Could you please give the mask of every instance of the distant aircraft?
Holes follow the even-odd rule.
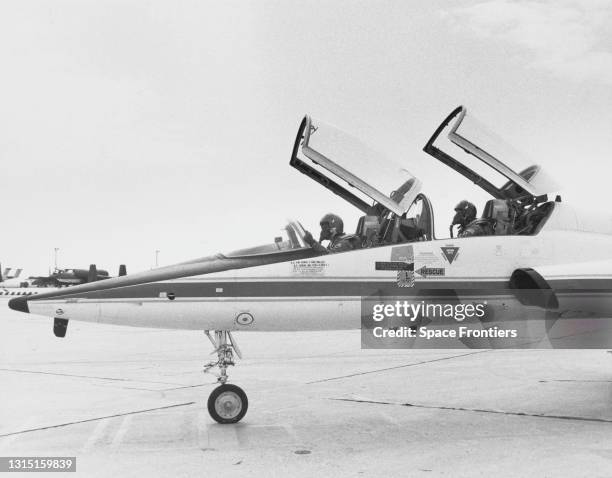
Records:
[[[33,287],[31,279],[20,278],[20,275],[23,269],[17,269],[13,275],[10,274],[11,268],[5,268],[3,273],[1,265],[0,266],[0,299],[7,298],[9,299],[15,296],[21,296],[37,294],[42,290],[48,292],[52,289],[45,288]]]
[[[64,287],[111,278],[106,270],[97,270],[95,264],[91,264],[89,270],[81,269],[57,269],[48,276],[29,277],[18,282],[7,281],[0,283],[0,299],[5,298],[11,298],[14,296],[24,296],[37,295],[44,292],[47,293]],[[126,269],[125,265],[120,265],[119,272],[120,276],[126,275]]]
[[[91,270],[81,269],[74,269],[69,268],[65,269],[56,269],[48,276],[32,277],[32,284],[39,287],[59,287],[86,283],[95,280],[101,280],[110,278],[108,271],[95,269],[95,277],[91,277]]]
[[[2,272],[2,267],[0,263],[0,287],[22,287],[23,282],[20,278],[21,273],[23,269],[16,269],[12,275],[10,272],[13,268],[7,267]]]
[[[581,212],[549,195],[558,191],[537,164],[515,165],[514,152],[490,149],[487,134],[471,134],[466,107],[458,107],[440,124],[423,150],[491,195],[477,223],[487,225],[488,235],[439,239],[434,234],[434,213],[429,199],[421,191],[421,182],[401,166],[390,163],[356,139],[308,116],[301,121],[289,164],[363,212],[355,233],[355,249],[332,254],[316,246],[299,222],[289,222],[284,230],[286,236],[266,245],[223,254],[216,254],[171,266],[11,300],[8,305],[15,310],[54,317],[54,334],[64,337],[69,319],[130,326],[204,330],[214,347],[218,359],[205,367],[219,367],[219,385],[208,398],[208,411],[219,423],[236,423],[244,417],[249,403],[243,390],[227,381],[227,369],[240,354],[233,331],[284,331],[352,329],[361,327],[363,299],[404,299],[416,303],[430,300],[466,304],[485,299],[488,311],[478,327],[514,320],[531,327],[530,317],[540,310],[546,319],[542,334],[554,346],[578,339],[609,348],[612,337],[610,321],[596,319],[612,317],[612,217],[590,211]],[[415,328],[428,323],[420,319]],[[279,189],[279,195],[294,193]],[[465,346],[483,345],[466,342]]]

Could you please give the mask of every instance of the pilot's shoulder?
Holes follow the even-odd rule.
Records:
[[[361,241],[360,236],[353,234],[344,234],[338,238],[333,247],[336,250],[340,248],[345,249],[350,249],[358,247]]]
[[[343,234],[340,239],[343,240],[351,240],[358,239],[360,236],[356,234]]]
[[[487,219],[476,219],[469,224],[459,235],[458,237],[467,237],[481,235],[488,235],[492,233],[491,228],[491,222]]]

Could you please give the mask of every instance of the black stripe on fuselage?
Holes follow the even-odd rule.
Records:
[[[236,297],[286,297],[315,296],[319,297],[332,296],[412,296],[426,290],[445,291],[459,289],[472,289],[482,292],[489,290],[493,291],[508,290],[506,282],[493,282],[479,283],[476,290],[473,283],[466,282],[424,283],[414,287],[400,287],[394,282],[370,281],[366,282],[356,281],[305,281],[292,280],[288,281],[243,281],[214,283],[210,282],[158,282],[126,287],[79,293],[46,294],[44,299],[67,299],[71,298],[100,299],[156,298],[172,292],[176,298],[185,297],[217,298]]]
[[[252,281],[237,281],[230,282],[194,281],[158,282],[100,290],[94,290],[78,293],[71,293],[70,289],[41,297],[28,297],[29,301],[53,299],[145,299],[162,298],[171,293],[176,299],[185,298],[217,298],[256,297],[368,297],[372,296],[393,297],[456,296],[458,292],[462,295],[477,296],[488,296],[512,293],[508,281],[416,281],[414,287],[400,287],[393,281],[320,281],[306,280],[268,281],[264,280]],[[612,281],[606,279],[599,280],[585,279],[579,288],[554,288],[555,292],[597,293],[612,289]]]

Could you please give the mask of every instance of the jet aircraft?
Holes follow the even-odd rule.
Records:
[[[89,270],[81,269],[56,269],[48,276],[37,276],[15,282],[16,281],[5,281],[0,283],[0,299],[10,299],[16,296],[26,296],[37,295],[41,293],[48,293],[64,287],[107,279],[110,277],[107,271],[97,269],[95,264],[91,264]],[[125,276],[127,271],[125,265],[121,265],[119,269],[119,276]]]
[[[209,396],[208,409],[213,419],[221,423],[238,423],[247,412],[248,398],[242,389],[228,382],[227,370],[241,354],[233,333],[239,331],[284,331],[358,329],[362,323],[364,298],[384,299],[401,298],[415,302],[432,300],[468,303],[483,298],[488,302],[484,322],[517,321],[529,324],[529,318],[540,313],[545,319],[541,337],[560,347],[579,336],[595,347],[609,347],[612,337],[609,319],[612,315],[612,217],[577,210],[554,195],[558,189],[538,164],[520,164],[522,159],[503,143],[495,145],[471,123],[465,107],[460,106],[445,118],[424,147],[424,151],[490,194],[481,219],[491,226],[489,235],[437,239],[434,230],[434,212],[418,178],[405,169],[401,162],[393,164],[351,136],[306,115],[300,123],[289,165],[359,209],[363,213],[354,232],[357,248],[332,254],[309,247],[304,228],[295,220],[285,226],[285,236],[272,243],[223,254],[215,254],[166,267],[11,300],[11,309],[53,317],[56,335],[65,335],[69,319],[130,326],[203,330],[215,348],[216,358],[205,370],[219,367],[218,385]],[[483,347],[483,341],[465,341],[462,345]]]
[[[109,274],[106,270],[96,269],[92,270],[90,266],[90,270],[84,269],[78,269],[68,268],[62,269],[56,268],[50,275],[46,276],[32,277],[32,285],[40,287],[59,287],[71,285],[76,285],[94,281],[95,280],[101,280],[110,278]]]

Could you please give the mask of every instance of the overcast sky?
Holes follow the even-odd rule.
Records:
[[[445,238],[455,202],[465,198],[476,203],[480,212],[487,197],[468,181],[426,155],[421,149],[442,118],[462,103],[487,126],[538,161],[564,185],[563,198],[609,214],[612,131],[612,2],[603,1],[302,1],[29,1],[13,0],[0,3],[0,139],[2,226],[0,257],[3,266],[24,267],[31,274],[45,273],[53,263],[53,249],[59,247],[60,266],[86,268],[91,262],[114,273],[121,262],[133,271],[151,268],[159,249],[161,265],[272,241],[288,218],[296,218],[316,234],[320,217],[329,211],[341,214],[352,231],[360,213],[291,168],[287,164],[298,125],[306,113],[344,129],[419,175],[433,204],[438,234]]]

